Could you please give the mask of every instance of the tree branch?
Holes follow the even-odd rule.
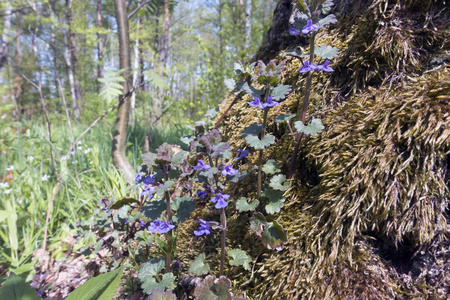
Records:
[[[145,2],[138,6],[129,14],[128,15],[128,19],[130,19],[144,6],[153,1],[155,0],[149,0]]]

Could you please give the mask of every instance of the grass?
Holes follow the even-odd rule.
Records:
[[[104,197],[116,199],[130,192],[124,180],[112,164],[111,154],[111,137],[112,127],[99,125],[93,128],[82,138],[75,151],[64,160],[64,156],[71,145],[71,134],[66,124],[56,122],[52,123],[52,145],[48,142],[45,124],[35,122],[2,122],[0,129],[0,182],[9,186],[0,189],[0,263],[4,271],[11,269],[17,274],[26,273],[33,270],[34,263],[31,259],[34,251],[42,246],[42,242],[46,212],[56,184],[56,179],[52,172],[50,160],[50,146],[54,150],[57,169],[56,174],[63,173],[62,187],[55,200],[49,226],[49,249],[54,250],[52,256],[58,259],[63,254],[59,245],[66,238],[70,231],[70,224],[79,219],[87,219],[97,206],[96,202]],[[134,169],[141,163],[140,156],[142,152],[146,130],[138,125],[129,129],[127,148],[127,155]],[[177,143],[186,130],[178,126],[155,129],[151,132],[152,138],[151,149],[156,148],[161,142]],[[87,127],[80,124],[75,124],[73,129],[75,138]]]

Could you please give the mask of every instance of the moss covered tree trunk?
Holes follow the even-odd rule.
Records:
[[[132,183],[134,179],[134,172],[126,156],[126,142],[130,110],[130,93],[132,89],[130,73],[131,67],[130,59],[129,36],[129,27],[127,9],[126,10],[125,0],[115,0],[115,11],[118,28],[119,42],[119,55],[120,69],[125,70],[122,74],[125,79],[123,83],[123,95],[120,101],[117,113],[117,117],[113,136],[112,153],[113,162],[116,167],[125,177],[128,183]]]

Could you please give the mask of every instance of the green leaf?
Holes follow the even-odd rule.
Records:
[[[246,271],[247,269],[247,271],[251,269],[250,263],[252,260],[250,256],[244,251],[240,249],[232,249],[227,252],[229,256],[234,257],[232,258],[234,259],[229,261],[230,265],[236,266],[241,265],[243,266]]]
[[[290,85],[278,85],[278,86],[274,88],[271,92],[271,95],[273,99],[278,101],[284,99],[291,91],[292,86]]]
[[[302,53],[300,49],[296,48],[294,49],[290,49],[283,53],[283,57],[287,56],[287,55],[296,57],[300,58],[302,57]]]
[[[138,276],[138,279],[144,282],[148,279],[146,278],[152,277],[156,275],[165,268],[165,260],[161,258],[154,258],[140,265]]]
[[[329,24],[333,24],[337,22],[337,20],[334,14],[329,14],[324,18],[318,21],[319,26],[322,27],[323,27]]]
[[[278,165],[275,160],[271,159],[270,159],[263,165],[262,170],[264,173],[269,174],[274,174],[279,172],[282,170],[280,170]]]
[[[177,300],[176,296],[175,296],[171,290],[164,291],[158,290],[153,290],[152,294],[149,296],[148,300]]]
[[[165,289],[174,287],[175,276],[174,276],[172,272],[163,274],[161,281],[157,282],[155,278],[153,277],[147,277],[146,279],[141,286],[145,294],[152,294],[152,290],[157,290],[164,291]]]
[[[232,300],[232,295],[230,291],[231,285],[231,281],[223,275],[218,279],[212,275],[208,275],[201,283],[196,286],[194,293],[195,299],[200,300]]]
[[[333,0],[325,0],[323,4],[322,5],[322,9],[321,7],[322,12],[325,16],[327,14],[331,11],[331,7],[333,6]]]
[[[164,193],[168,191],[175,183],[174,181],[169,180],[165,182],[164,182],[163,186],[162,186],[155,190],[155,194],[156,193],[159,195],[164,195]]]
[[[268,249],[272,250],[274,249],[280,251],[282,250],[284,245],[288,240],[288,232],[279,224],[275,221],[267,224],[267,226],[264,231],[261,238],[263,243]]]
[[[232,90],[234,89],[236,85],[236,81],[234,79],[228,78],[230,79],[226,79],[225,78],[224,83],[227,88],[227,89]]]
[[[210,267],[208,263],[204,263],[205,258],[205,254],[203,253],[201,253],[190,265],[188,272],[197,275],[202,275],[208,273],[208,272],[210,269]]]
[[[280,122],[288,121],[294,117],[295,117],[295,114],[284,114],[276,116],[274,121],[277,123],[282,123]]]
[[[303,121],[298,121],[294,123],[294,126],[299,133],[302,133],[300,132],[310,135],[315,136],[319,133],[324,129],[324,127],[320,119],[313,119],[310,124],[311,125],[306,126],[301,122]]]
[[[201,170],[199,173],[199,175],[204,176],[210,179],[211,179],[215,176],[214,175],[218,173],[218,169],[215,167],[211,167],[210,169],[206,170]]]
[[[272,135],[266,135],[261,141],[258,136],[250,135],[248,135],[245,139],[248,144],[256,150],[264,149],[265,148],[269,146],[275,142],[275,137]]]
[[[184,150],[180,151],[172,157],[172,163],[174,167],[178,167],[183,164],[188,153],[187,151],[182,151]]]
[[[180,141],[189,146],[190,144],[195,138],[193,135],[185,135],[187,136],[182,136],[184,137],[180,138]]]
[[[256,97],[260,98],[264,93],[264,91],[263,89],[259,90],[252,87],[253,86],[248,85],[248,83],[244,83],[243,87],[242,85],[242,90],[246,92],[247,94],[253,98]]]
[[[265,218],[261,213],[257,212],[253,214],[253,215],[250,219],[250,230],[252,230],[254,232],[260,237],[267,224],[267,222]]]
[[[176,197],[174,202],[171,203],[171,208],[177,212],[173,218],[174,221],[178,223],[184,222],[186,219],[190,217],[192,211],[193,212],[194,211],[196,206],[197,206],[197,202],[192,200],[193,199],[187,196],[184,196],[180,197]]]
[[[0,299],[15,300],[39,300],[41,299],[37,294],[35,290],[19,276],[11,272],[8,278],[0,289]]]
[[[157,154],[151,152],[147,152],[147,153],[142,154],[142,159],[145,165],[151,170],[152,170],[154,164],[157,157]]]
[[[136,199],[131,197],[124,197],[114,202],[111,206],[112,209],[118,209],[126,205],[129,205],[133,203],[139,204],[140,203],[139,200]]]
[[[123,268],[122,268],[98,276],[90,279],[86,282],[74,290],[65,300],[108,300],[112,299],[115,293],[119,286],[120,282],[122,276]]]
[[[260,202],[256,199],[255,199],[250,203],[248,203],[246,198],[244,197],[242,197],[238,199],[236,203],[236,209],[240,212],[249,211],[253,211],[255,210],[259,203]]]
[[[204,117],[206,117],[212,119],[216,117],[218,113],[218,112],[217,108],[211,108],[213,109],[209,109],[205,114]]]
[[[157,72],[153,70],[150,70],[143,73],[147,78],[147,80],[154,89],[164,89],[164,90],[168,89],[169,86],[167,82],[167,78],[162,76]]]
[[[289,187],[289,182],[286,182],[286,176],[282,174],[279,174],[271,178],[270,185],[273,189],[281,191],[284,191],[288,189]]]
[[[244,137],[251,135],[257,135],[262,132],[262,123],[254,123],[248,126],[241,132],[241,136]]]
[[[323,59],[327,59],[329,60],[334,58],[338,56],[339,55],[339,51],[338,49],[328,45],[322,45],[324,46],[315,47],[315,49],[314,53],[323,58]]]
[[[14,214],[14,212],[12,211],[4,210],[0,210],[0,222],[4,221],[6,218]]]
[[[269,199],[269,203],[265,206],[265,209],[268,214],[273,214],[279,212],[284,205],[285,200],[283,196],[283,192],[274,190],[270,188],[267,188],[263,193],[263,197],[264,197]]]
[[[164,200],[159,200],[155,201],[151,201],[147,204],[141,208],[141,212],[145,215],[144,216],[151,220],[161,219],[162,213],[163,211],[167,209],[167,206]]]

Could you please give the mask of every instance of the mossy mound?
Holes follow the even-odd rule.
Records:
[[[240,247],[250,253],[256,263],[250,273],[238,268],[230,268],[227,275],[233,279],[236,290],[242,290],[252,299],[446,299],[450,291],[450,239],[449,203],[450,199],[450,76],[449,12],[443,1],[405,1],[369,0],[356,2],[344,0],[336,2],[335,11],[338,15],[338,26],[320,34],[328,43],[340,48],[341,53],[332,66],[337,70],[330,78],[315,76],[313,84],[314,88],[307,117],[321,117],[326,129],[319,136],[302,140],[296,173],[291,182],[291,188],[285,193],[286,201],[284,208],[275,218],[289,231],[289,241],[281,252],[271,251],[255,245],[258,241],[248,230],[248,214],[238,214],[231,204],[227,211],[230,219],[228,238],[230,247]],[[246,144],[240,134],[245,127],[261,120],[257,110],[247,105],[248,95],[233,104],[224,121],[223,133],[234,149],[243,148]],[[282,113],[297,113],[303,97],[305,79],[297,73],[300,63],[297,59],[285,58],[281,48],[276,59],[287,61],[281,82],[294,85],[292,94],[278,106],[270,110],[269,120]],[[294,144],[285,124],[269,123],[269,129],[277,138],[277,143],[264,152],[264,159],[276,159],[286,172]],[[256,178],[250,178],[232,187],[228,192],[237,198],[242,195],[251,195],[256,189]],[[181,247],[200,254],[201,248],[193,249],[190,239],[180,240]],[[235,98],[231,93],[220,106],[222,114]],[[255,154],[249,156],[247,164],[238,166],[243,170],[257,163]]]

